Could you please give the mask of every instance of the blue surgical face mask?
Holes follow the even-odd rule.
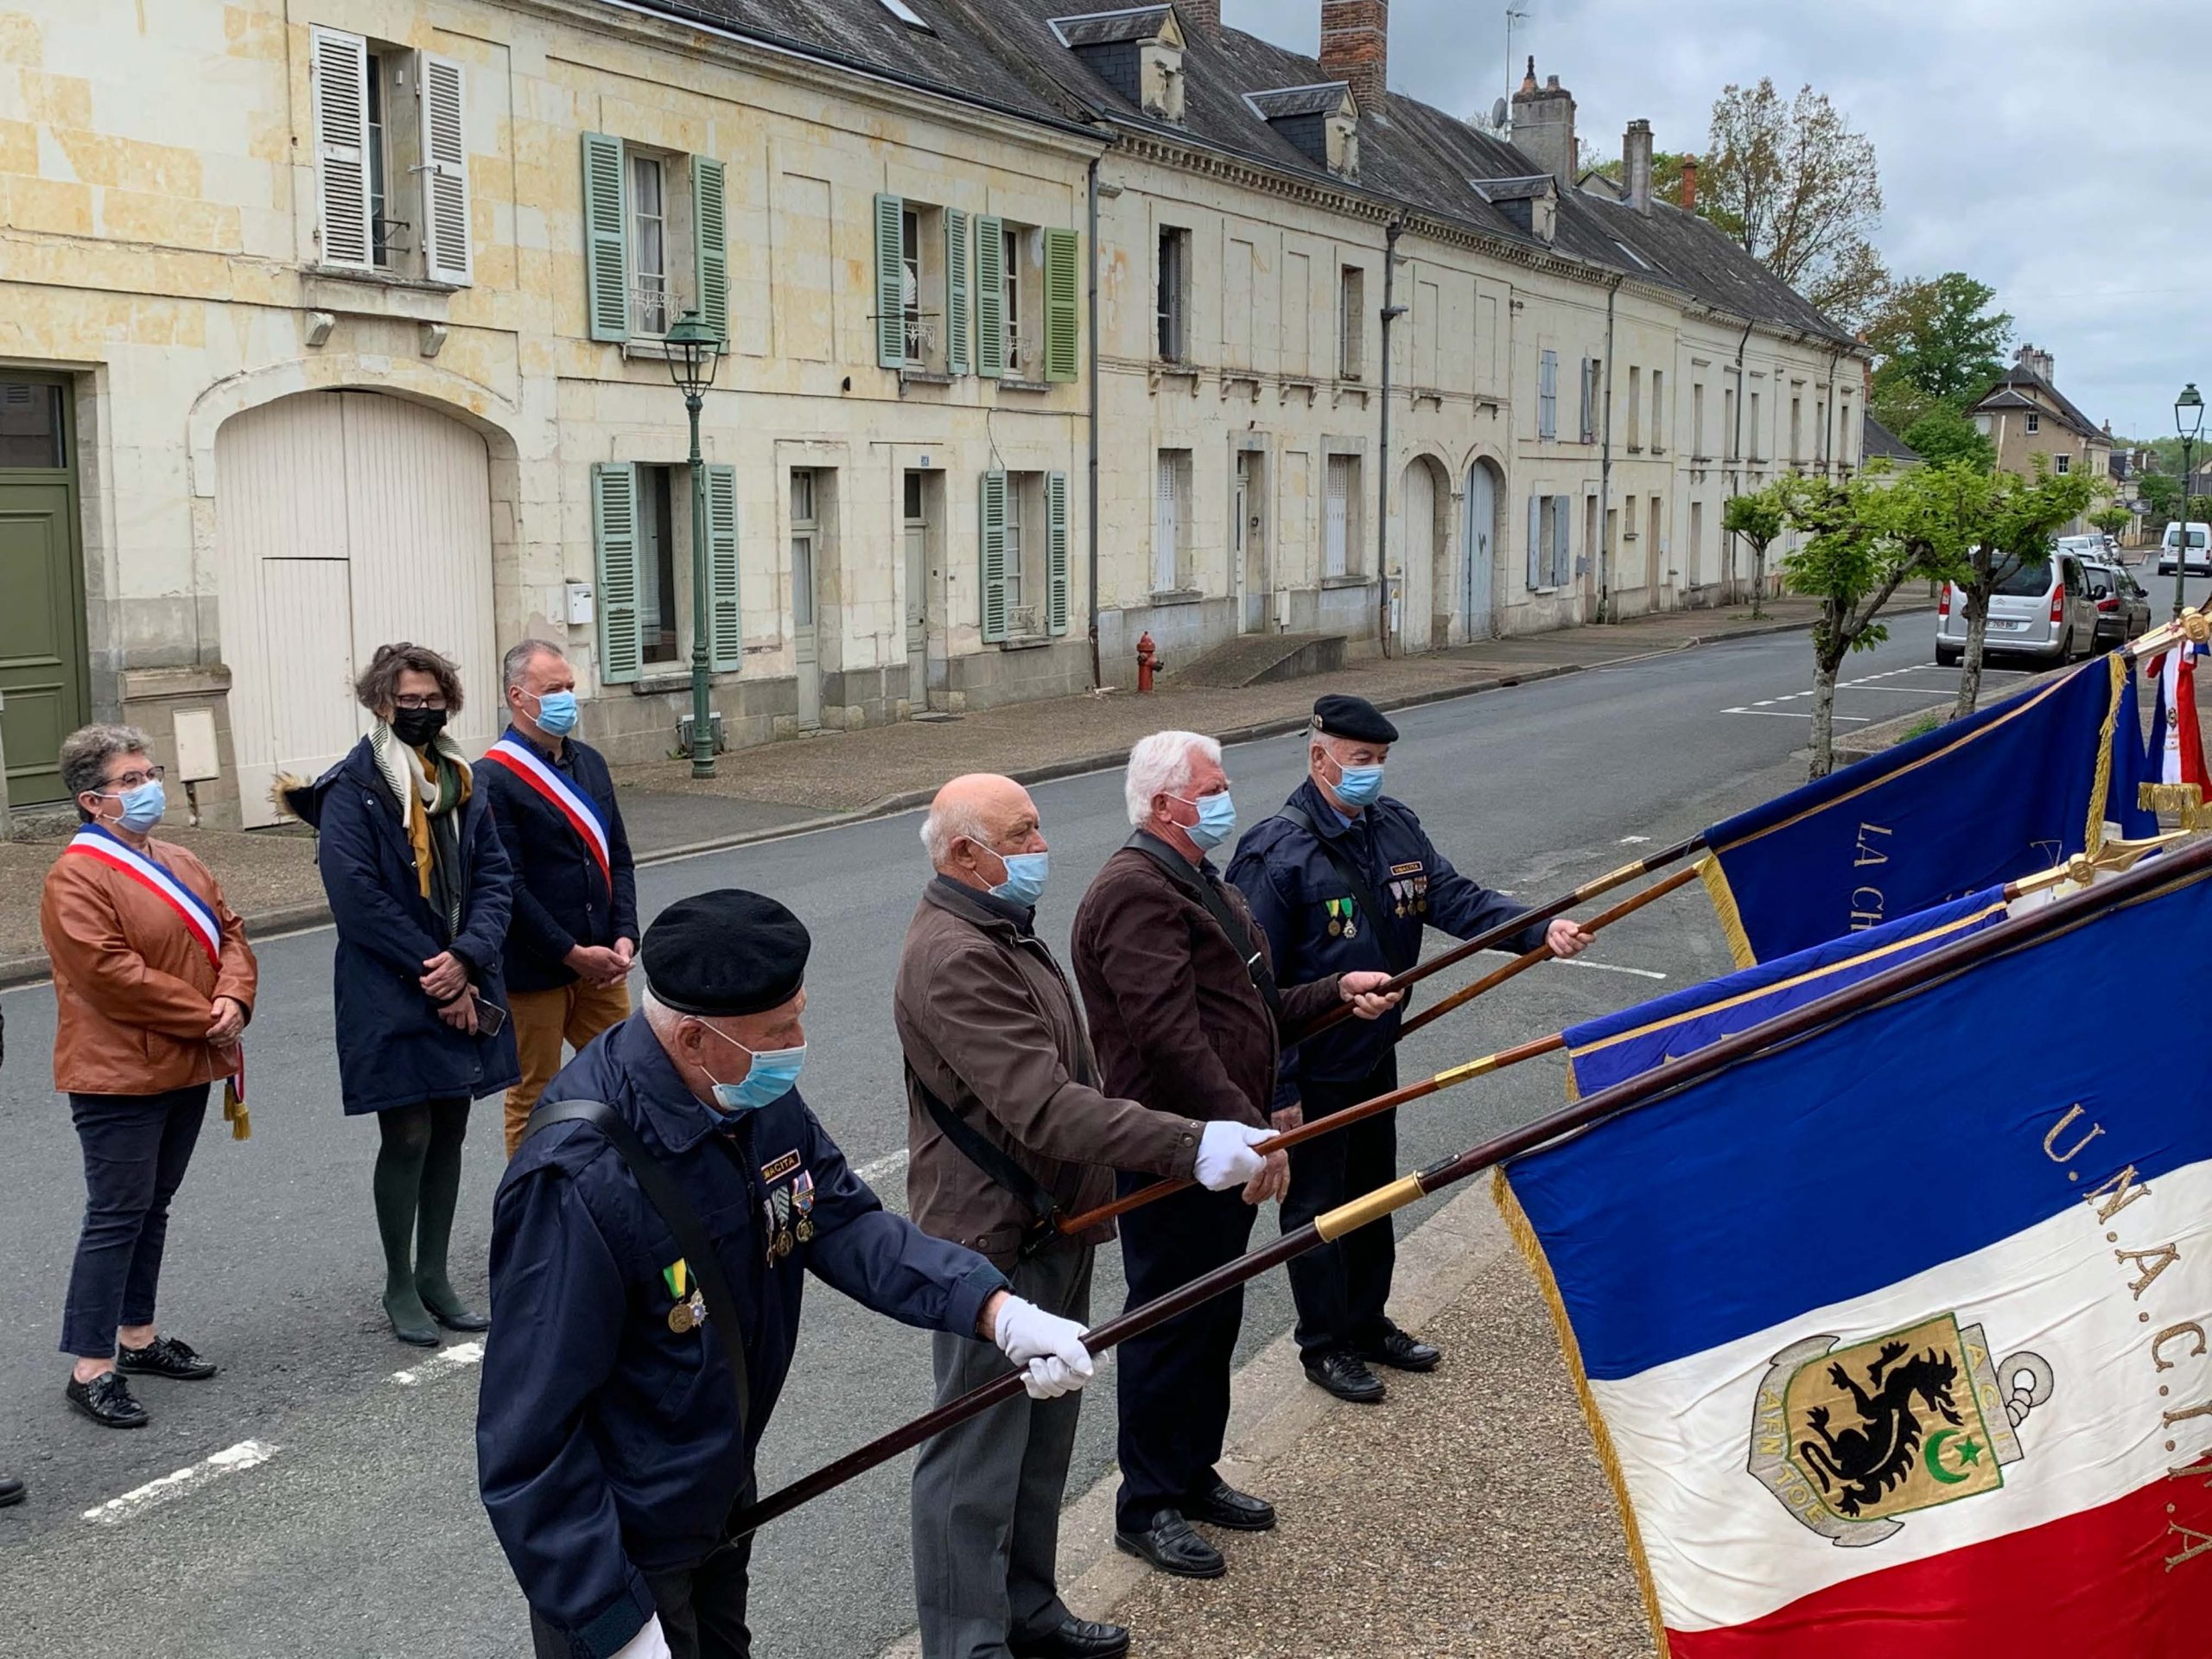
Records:
[[[144,834],[160,822],[164,816],[166,805],[165,792],[161,779],[156,779],[133,788],[105,798],[120,800],[122,810],[115,822],[119,827],[138,834]]]
[[[1345,766],[1331,759],[1339,772],[1339,779],[1333,786],[1333,792],[1344,805],[1363,808],[1371,804],[1379,798],[1384,774],[1383,765],[1357,766]]]
[[[807,1051],[806,1044],[778,1050],[753,1051],[709,1024],[703,1028],[751,1056],[752,1063],[746,1077],[736,1084],[712,1083],[712,1091],[716,1106],[726,1114],[760,1109],[780,1098],[792,1089],[801,1072]]]
[[[1219,845],[1235,833],[1236,823],[1236,812],[1230,792],[1224,790],[1193,801],[1180,798],[1171,798],[1196,807],[1199,814],[1197,824],[1182,827],[1192,842],[1203,850],[1209,850]]]
[[[574,690],[559,690],[547,693],[537,698],[537,724],[548,736],[563,737],[574,731],[579,721],[579,705]]]
[[[1049,871],[1049,851],[1001,855],[992,849],[1005,868],[1005,880],[988,889],[992,895],[1014,904],[1033,908],[1039,901],[1046,886]]]

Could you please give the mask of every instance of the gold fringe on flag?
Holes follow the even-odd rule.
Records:
[[[1573,1381],[1601,1468],[1615,1496],[1658,1658],[1669,1659],[1670,1649],[1664,1618],[1624,1476],[1609,1430],[1590,1387],[1573,1326],[1541,1242],[1512,1189],[1503,1165],[1492,1171],[1491,1194],[1516,1249],[1529,1268],[1549,1309],[1567,1368]]]
[[[2138,806],[2145,810],[2176,813],[2182,829],[2194,833],[2204,823],[2203,794],[2200,785],[2194,784],[2143,783],[2138,786]]]
[[[1746,933],[1738,906],[1717,855],[1708,855],[1699,862],[1698,869],[1731,950],[1735,969],[1742,969],[1757,964],[1758,958]]]

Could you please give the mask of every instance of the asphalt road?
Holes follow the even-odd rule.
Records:
[[[236,1145],[212,1122],[175,1211],[161,1323],[226,1366],[204,1385],[140,1384],[155,1424],[131,1434],[101,1430],[66,1411],[54,1339],[82,1195],[77,1144],[46,1073],[54,1005],[43,986],[7,994],[10,1061],[0,1086],[0,1462],[32,1483],[30,1503],[0,1517],[0,1656],[118,1647],[151,1656],[405,1655],[416,1659],[526,1654],[524,1610],[474,1495],[472,1427],[477,1373],[464,1346],[429,1361],[386,1332],[368,1188],[375,1130],[338,1112],[327,984],[331,934],[319,930],[263,943],[263,998],[252,1034],[255,1138]],[[1800,781],[1810,651],[1796,633],[1683,652],[1406,712],[1389,783],[1460,867],[1534,901]],[[685,892],[734,883],[777,893],[814,929],[806,1095],[831,1131],[902,1208],[905,1111],[887,1012],[899,943],[925,872],[912,813],[654,868],[640,877],[647,914]],[[763,1650],[797,1659],[871,1656],[912,1623],[903,1459],[772,1529],[758,1543],[753,1607]],[[1409,1077],[1726,969],[1721,936],[1694,886],[1608,931],[1582,964],[1542,969],[1408,1040],[1401,1064]],[[763,1487],[773,1487],[927,1406],[927,1341],[817,1287],[796,1368],[762,1453]],[[1060,949],[1083,883],[1127,833],[1116,772],[1055,782],[1035,791],[1056,858],[1043,923]],[[1560,1069],[1537,1062],[1408,1109],[1400,1162],[1411,1168],[1560,1103]],[[1955,677],[1928,667],[1929,618],[1852,664],[1839,709],[1846,721],[1877,720],[1948,702]],[[477,1108],[455,1243],[457,1281],[480,1297],[491,1196],[501,1166],[496,1100]],[[1303,766],[1295,738],[1233,750],[1229,768],[1248,823],[1283,798]],[[1112,1459],[1111,1365],[1091,1390],[1071,1491],[1096,1480]],[[1279,1274],[1249,1294],[1245,1353],[1287,1327],[1289,1300]],[[1118,1256],[1102,1255],[1097,1307],[1121,1305]]]

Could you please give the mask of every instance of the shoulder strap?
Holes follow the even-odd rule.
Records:
[[[1321,835],[1309,814],[1295,803],[1288,803],[1276,815],[1310,833],[1323,855],[1366,915],[1388,966],[1394,974],[1402,973],[1413,965],[1418,953],[1406,950],[1404,942],[1382,925],[1383,912],[1363,874],[1332,838]]]
[[[1020,1252],[1026,1256],[1053,1233],[1061,1208],[1057,1199],[1033,1176],[933,1092],[907,1062],[904,1075],[934,1123],[947,1140],[990,1180],[1011,1193],[1031,1212],[1032,1223],[1026,1230]]]
[[[1280,992],[1258,939],[1223,895],[1203,874],[1141,830],[1125,844],[1147,855],[1205,906],[1243,962],[1250,979],[1280,1030],[1284,1021]]]
[[[749,1384],[737,1303],[711,1240],[695,1208],[668,1170],[651,1154],[632,1128],[606,1103],[591,1100],[571,1100],[539,1105],[526,1123],[522,1140],[561,1122],[575,1122],[589,1124],[604,1138],[635,1179],[645,1198],[671,1231],[708,1308],[710,1326],[718,1332],[732,1379],[740,1445],[747,1445]]]

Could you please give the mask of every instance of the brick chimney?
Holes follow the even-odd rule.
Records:
[[[2055,386],[2055,359],[2050,353],[2024,343],[2016,353],[2016,365],[2039,376],[2046,384]]]
[[[1630,122],[1624,133],[1623,178],[1624,188],[1624,199],[1636,212],[1648,216],[1650,211],[1653,160],[1653,131],[1649,119],[1638,118]]]
[[[1322,73],[1326,79],[1348,82],[1356,100],[1364,106],[1377,101],[1386,90],[1388,0],[1322,0],[1319,54]],[[1208,0],[1211,10],[1218,13],[1217,0]]]
[[[1221,0],[1173,0],[1174,9],[1180,22],[1186,25],[1195,25],[1217,30],[1221,25]]]
[[[1573,189],[1578,161],[1574,124],[1575,107],[1572,94],[1561,87],[1555,74],[1541,87],[1536,81],[1532,54],[1522,86],[1514,93],[1511,107],[1511,142],[1542,171],[1552,174],[1562,193]]]
[[[1699,163],[1694,156],[1684,156],[1682,162],[1679,204],[1684,210],[1693,212],[1696,211],[1699,173]]]

